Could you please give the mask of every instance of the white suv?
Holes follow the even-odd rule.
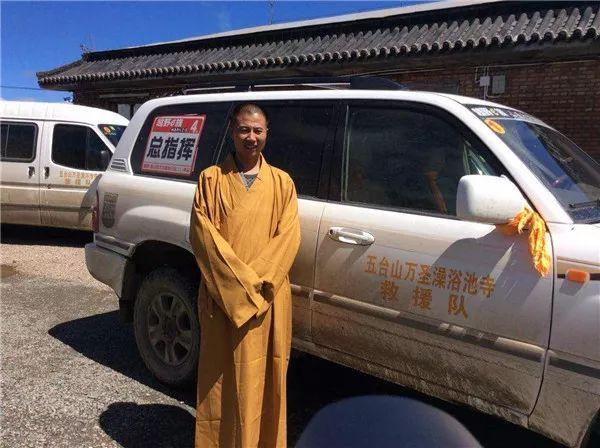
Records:
[[[294,346],[299,349],[444,399],[461,402],[527,427],[573,447],[584,442],[595,425],[600,402],[600,167],[558,131],[522,112],[478,99],[424,92],[377,90],[313,90],[192,95],[159,99],[145,103],[134,116],[119,143],[111,165],[97,186],[98,209],[94,243],[86,246],[86,263],[92,275],[115,290],[124,319],[133,321],[138,348],[148,367],[159,380],[175,385],[190,381],[195,375],[201,331],[196,314],[196,297],[200,275],[188,238],[191,207],[199,171],[218,162],[233,148],[228,131],[228,114],[237,103],[254,102],[266,110],[270,118],[268,142],[264,154],[270,163],[290,173],[297,187],[303,241],[292,270]],[[526,234],[506,235],[496,225],[514,217],[525,205],[540,214],[547,226],[551,269],[545,277],[534,268]]]

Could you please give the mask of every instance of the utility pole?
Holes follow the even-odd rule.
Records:
[[[270,0],[268,1],[269,11],[269,24],[270,26],[273,22],[274,10],[275,3],[275,0]]]

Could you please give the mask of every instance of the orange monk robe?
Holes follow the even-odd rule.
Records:
[[[286,376],[291,344],[291,294],[288,274],[300,244],[300,230],[295,187],[288,174],[269,165],[262,156],[260,170],[249,191],[243,183],[233,158],[230,154],[221,166],[211,166],[200,174],[191,219],[190,240],[202,274],[202,281],[198,301],[202,336],[201,341],[197,395],[196,448],[219,447],[223,448],[286,447]]]

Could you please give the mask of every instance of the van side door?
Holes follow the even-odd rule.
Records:
[[[2,222],[7,223],[35,225],[40,225],[40,197],[39,188],[41,135],[42,131],[42,122],[19,120],[1,120],[0,125],[0,158],[1,166],[0,187],[1,197],[0,202],[2,209]]]
[[[46,122],[44,136],[44,151],[42,158],[40,179],[41,187],[41,196],[40,200],[42,225],[83,229],[91,229],[91,206],[94,199],[87,189],[98,175],[105,171],[112,155],[112,151],[100,136],[98,131],[87,125],[70,123]]]
[[[326,205],[321,224],[316,265],[313,340],[328,352],[350,355],[344,362],[365,371],[371,370],[392,380],[443,398],[462,401],[488,411],[523,420],[532,410],[541,384],[545,354],[548,345],[552,300],[552,274],[542,279],[532,266],[526,235],[506,236],[493,225],[459,220],[455,215],[458,180],[465,174],[496,175],[506,174],[502,165],[482,142],[455,117],[437,107],[407,102],[350,102],[347,107],[345,133],[333,166],[340,174],[334,177],[332,202]]]

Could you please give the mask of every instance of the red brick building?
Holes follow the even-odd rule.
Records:
[[[416,5],[322,19],[267,26],[144,46],[83,54],[81,59],[65,66],[38,74],[39,85],[44,88],[73,91],[75,103],[107,108],[129,115],[138,104],[155,97],[177,94],[191,88],[231,85],[242,82],[297,77],[367,75],[389,76],[415,89],[442,91],[488,99],[527,111],[554,126],[600,161],[600,3],[587,1],[514,2],[498,0],[457,0]]]

